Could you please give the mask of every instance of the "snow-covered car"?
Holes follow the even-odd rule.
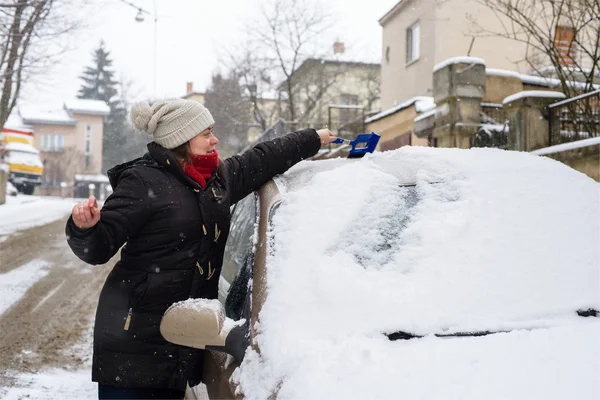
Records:
[[[357,160],[340,159],[302,162],[242,201],[235,208],[222,273],[219,301],[194,299],[174,304],[164,315],[160,330],[167,341],[208,350],[205,360],[205,381],[210,398],[291,399],[599,399],[600,366],[600,187],[597,182],[554,160],[523,153],[489,149],[458,150],[407,147],[390,152],[376,153]]]

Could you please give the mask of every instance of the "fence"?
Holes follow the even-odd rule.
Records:
[[[502,104],[488,103],[481,103],[481,111],[484,115],[484,116],[490,119],[489,123],[504,124],[507,118]],[[482,121],[485,122],[487,121]]]
[[[592,92],[588,93],[569,99],[555,103],[549,106],[550,113],[549,124],[549,146],[600,136],[600,90]]]

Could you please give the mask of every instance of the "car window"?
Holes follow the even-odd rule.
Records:
[[[220,283],[224,286],[231,285],[240,270],[244,264],[249,253],[252,253],[254,231],[257,213],[256,208],[257,202],[257,198],[256,194],[252,193],[238,203],[233,210],[231,221],[230,232],[225,249],[223,264]],[[224,302],[224,298],[219,299]],[[221,292],[227,293],[227,290]]]
[[[225,308],[226,316],[234,320],[238,320],[242,318],[250,319],[250,298],[251,292],[249,289],[249,285],[252,275],[254,260],[254,255],[250,250],[246,256],[242,267],[231,284],[225,302]]]

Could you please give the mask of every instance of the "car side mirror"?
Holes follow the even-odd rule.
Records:
[[[193,348],[222,351],[232,355],[240,364],[243,359],[246,349],[249,343],[248,335],[249,325],[246,320],[234,321],[226,317],[223,305],[218,300],[200,299],[189,299],[173,304],[163,315],[160,326],[160,332],[164,339],[172,343]]]

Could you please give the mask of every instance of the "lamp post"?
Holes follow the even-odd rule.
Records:
[[[157,40],[158,36],[158,28],[157,7],[156,0],[153,0],[153,13],[130,2],[126,0],[119,0],[122,2],[132,7],[137,9],[138,11],[135,17],[135,22],[141,23],[145,21],[144,15],[148,15],[154,18],[154,27],[153,50],[153,95],[156,99],[157,81],[157,67],[158,63],[157,54],[157,50],[158,44]]]

